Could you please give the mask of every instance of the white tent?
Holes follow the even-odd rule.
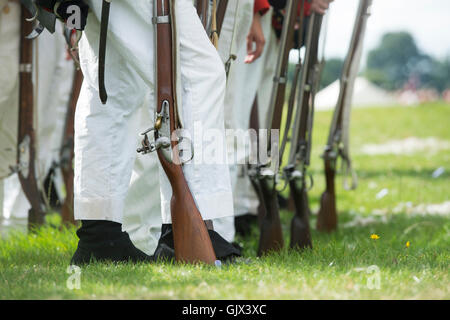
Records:
[[[352,106],[358,108],[358,107],[381,106],[393,105],[397,103],[397,101],[394,95],[378,87],[363,77],[358,77],[355,81],[353,96]],[[340,87],[340,81],[337,80],[316,94],[315,103],[316,110],[330,110],[335,108],[338,99]]]

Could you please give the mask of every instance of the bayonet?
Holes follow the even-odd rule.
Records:
[[[177,117],[178,112],[176,96],[176,47],[175,38],[176,26],[173,0],[154,0],[155,52],[155,83],[156,87],[155,94],[156,107],[155,126],[143,133],[144,137],[143,147],[139,151],[144,153],[156,151],[162,167],[168,178],[172,188],[171,210],[175,255],[177,261],[188,263],[196,263],[201,262],[214,265],[218,264],[208,231],[184,176],[181,163],[177,161],[180,140],[171,138],[180,127]],[[154,144],[149,141],[148,136],[150,132],[154,132]]]

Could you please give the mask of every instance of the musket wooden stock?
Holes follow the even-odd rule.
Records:
[[[196,205],[184,176],[181,165],[168,161],[160,148],[157,153],[162,166],[170,182],[172,188],[171,211],[176,261],[191,263],[203,262],[209,264],[215,264],[216,258],[206,226]],[[155,66],[157,67],[157,88],[156,92],[157,110],[159,114],[162,110],[163,101],[169,101],[170,133],[174,132],[178,127],[178,122],[176,121],[175,98],[176,81],[174,64],[176,60],[173,42],[175,29],[173,27],[175,16],[172,11],[172,1],[167,0],[157,0],[157,16],[163,16],[170,15],[171,23],[160,23],[156,24],[157,49]],[[177,141],[171,141],[174,158],[177,158]],[[164,11],[162,7],[162,1],[164,2]]]
[[[325,153],[324,158],[324,167],[326,182],[326,190],[322,194],[320,200],[320,208],[318,213],[316,226],[317,230],[325,232],[331,232],[337,230],[337,212],[336,207],[335,184],[335,161],[328,157],[328,153]]]
[[[263,179],[261,179],[257,185],[253,184],[256,189],[262,204],[264,216],[260,220],[260,237],[257,255],[260,256],[274,251],[278,251],[284,247],[284,243],[280,218],[279,211],[277,192],[274,181]]]
[[[60,154],[61,164],[61,169],[66,190],[66,197],[62,207],[61,215],[63,223],[68,224],[75,224],[73,209],[73,195],[74,189],[73,185],[74,175],[73,165],[74,151],[74,125],[76,105],[80,92],[83,79],[83,75],[81,70],[75,70],[72,87],[72,91],[67,111],[63,142]]]
[[[31,206],[28,216],[28,229],[44,224],[45,207],[36,176],[36,157],[35,142],[34,117],[34,105],[32,75],[33,47],[33,40],[25,38],[33,31],[33,24],[24,20],[29,17],[25,14],[26,8],[22,5],[21,14],[20,62],[19,71],[20,71],[19,80],[19,115],[18,138],[18,149],[17,158],[19,179],[23,190]]]
[[[306,190],[306,188],[297,186],[298,181],[292,179],[289,183],[292,197],[294,202],[295,208],[295,213],[291,221],[291,227],[290,248],[297,248],[302,249],[312,247],[312,243],[311,239],[309,218],[310,214],[310,210],[308,200],[308,196]]]

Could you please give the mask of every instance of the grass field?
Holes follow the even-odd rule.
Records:
[[[69,273],[68,262],[76,247],[77,239],[72,228],[61,232],[54,228],[47,227],[32,235],[14,234],[0,242],[0,299],[449,299],[450,223],[448,209],[440,214],[425,214],[430,203],[440,208],[450,200],[450,149],[443,147],[428,147],[406,155],[381,154],[373,156],[362,153],[365,144],[382,144],[392,140],[402,140],[412,136],[421,139],[434,137],[444,145],[450,143],[450,105],[432,104],[409,108],[402,107],[355,109],[352,119],[352,149],[354,166],[359,176],[358,190],[346,191],[341,187],[341,177],[337,181],[340,230],[330,235],[318,233],[315,229],[315,216],[311,220],[314,249],[302,252],[284,251],[261,258],[256,258],[257,232],[255,228],[251,238],[237,240],[243,246],[246,259],[220,269],[204,266],[192,266],[168,264],[142,265],[123,264],[119,265],[94,264],[83,268],[80,273]],[[316,117],[311,171],[316,182],[310,193],[312,211],[317,211],[319,197],[325,186],[320,156],[326,139],[332,112],[319,112]],[[291,212],[281,212],[287,244]],[[438,177],[433,179],[432,174],[440,166],[446,170]],[[70,284],[76,284],[77,274],[80,280],[80,289],[70,289]],[[377,240],[369,238],[373,234],[380,236]],[[386,189],[384,198],[379,192]]]

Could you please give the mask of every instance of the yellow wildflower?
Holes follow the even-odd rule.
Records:
[[[406,244],[406,248],[409,248],[410,246],[410,241],[407,241]]]
[[[372,234],[370,237],[371,239],[376,240],[380,239],[380,237],[376,234]]]

